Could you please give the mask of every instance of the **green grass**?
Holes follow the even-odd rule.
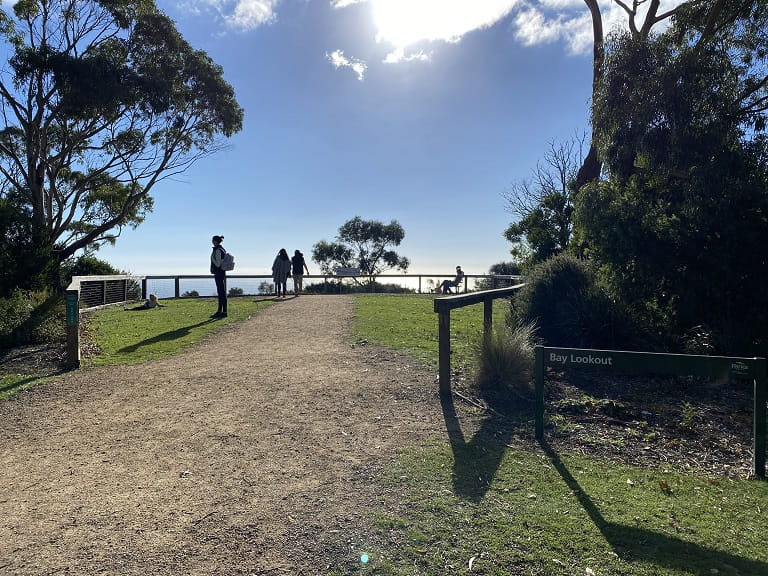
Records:
[[[550,450],[526,451],[505,450],[489,438],[451,445],[439,441],[406,450],[382,480],[400,496],[389,505],[397,512],[376,516],[377,534],[370,541],[368,574],[415,575],[469,574],[469,560],[474,557],[472,574],[515,575],[559,575],[582,574],[636,576],[760,575],[768,573],[768,552],[764,545],[765,506],[768,501],[768,483],[725,479],[712,480],[593,461],[583,457],[556,454]]]
[[[152,359],[162,358],[176,353],[227,325],[243,320],[272,304],[269,300],[255,300],[251,298],[234,298],[229,301],[228,317],[224,319],[211,319],[209,315],[216,311],[216,301],[212,299],[196,299],[162,300],[163,307],[149,310],[126,311],[121,307],[106,308],[92,314],[88,322],[88,330],[99,348],[99,355],[83,359],[83,365],[107,365],[140,363]]]
[[[407,352],[428,367],[436,368],[438,361],[438,333],[437,316],[433,308],[434,295],[402,295],[369,294],[356,296],[357,305],[353,332],[357,341],[363,340]],[[466,366],[472,362],[472,349],[482,334],[483,326],[483,304],[478,304],[451,311],[451,333],[452,365],[456,367]],[[492,306],[494,327],[504,322],[508,305],[504,300],[496,300]]]
[[[356,555],[326,574],[394,576],[492,575],[701,576],[757,576],[768,574],[768,550],[764,543],[768,489],[767,482],[721,478],[710,479],[616,464],[570,454],[556,454],[547,446],[531,442],[527,449],[511,449],[503,428],[489,418],[472,437],[443,428],[436,430],[434,440],[419,446],[405,447],[379,479],[382,489],[384,507],[372,506],[375,529],[359,552],[368,554],[370,561],[363,566]],[[248,317],[270,304],[245,298],[231,300],[228,320],[210,321],[216,302],[203,299],[168,301],[165,309],[133,312],[107,308],[94,314],[89,326],[103,353],[86,364],[114,364],[143,361],[172,354],[226,325]],[[406,351],[432,368],[437,364],[437,319],[430,296],[358,295],[354,338]],[[453,364],[470,364],[473,345],[482,330],[482,304],[452,312]],[[32,385],[34,377],[8,376],[0,377],[0,394]],[[494,323],[503,321],[504,305],[494,302]]]
[[[510,449],[503,429],[489,417],[470,439],[454,429],[435,430],[435,439],[422,446],[405,448],[379,480],[389,494],[398,494],[375,517],[375,528],[362,550],[370,559],[364,566],[354,557],[332,574],[367,574],[383,576],[441,576],[445,574],[521,575],[672,576],[759,576],[768,573],[768,550],[763,542],[768,504],[768,482],[725,478],[706,479],[666,471],[624,466],[572,454],[557,454],[547,445],[531,441],[528,449]],[[357,297],[356,338],[407,351],[431,366],[437,359],[437,325],[430,298],[368,295]],[[482,305],[452,312],[452,330],[459,333],[453,362],[467,362],[472,346],[464,346],[482,326]],[[452,410],[446,410],[446,425]]]
[[[32,387],[41,382],[43,378],[32,375],[0,375],[0,402],[16,393]]]

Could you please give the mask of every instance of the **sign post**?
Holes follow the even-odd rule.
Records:
[[[79,327],[79,295],[77,290],[68,290],[65,295],[66,309],[67,352],[66,357],[66,363],[68,368],[80,368],[80,350]]]

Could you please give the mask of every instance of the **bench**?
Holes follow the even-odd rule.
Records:
[[[446,294],[460,294],[462,291],[462,286],[466,281],[463,275],[458,284],[454,284],[455,277],[452,279],[450,279],[450,285],[447,290]],[[442,294],[442,289],[443,281],[441,281],[437,287],[437,291]],[[455,289],[455,293],[450,289]]]
[[[339,267],[334,270],[334,275],[339,278],[350,277],[360,277],[360,269],[355,267]]]

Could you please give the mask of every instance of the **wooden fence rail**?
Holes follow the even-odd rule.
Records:
[[[450,310],[480,303],[484,303],[484,335],[489,336],[492,330],[492,303],[494,299],[510,297],[525,285],[519,284],[511,287],[477,292],[466,294],[436,298],[434,302],[434,312],[438,314],[439,360],[439,389],[441,394],[450,394],[451,390],[450,376],[451,372],[450,365]]]

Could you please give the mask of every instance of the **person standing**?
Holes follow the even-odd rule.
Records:
[[[221,244],[224,238],[223,236],[216,235],[212,237],[213,247],[211,257],[211,263],[210,270],[214,277],[217,291],[218,301],[218,309],[216,313],[210,316],[212,318],[226,318],[227,316],[226,272],[222,268],[222,261],[226,252]]]
[[[286,289],[287,279],[290,275],[291,265],[291,261],[285,249],[281,248],[272,265],[272,274],[276,289],[276,296],[279,298],[285,298],[286,294]]]
[[[302,253],[298,250],[295,250],[295,255],[291,258],[292,270],[292,275],[295,295],[297,296],[303,291],[303,280],[304,270],[309,275],[309,271]]]

